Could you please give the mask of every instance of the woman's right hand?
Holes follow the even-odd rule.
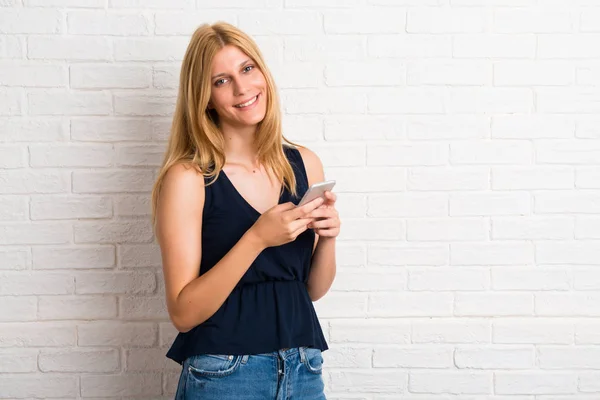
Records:
[[[308,229],[307,226],[315,218],[307,218],[308,214],[324,203],[321,197],[299,207],[291,202],[277,205],[263,213],[250,229],[265,248],[282,245],[294,241],[300,234]]]

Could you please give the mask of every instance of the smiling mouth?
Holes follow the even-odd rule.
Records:
[[[234,107],[239,108],[243,108],[249,106],[253,104],[257,101],[260,94],[258,94],[249,100],[243,103],[237,104],[239,105],[234,105]]]

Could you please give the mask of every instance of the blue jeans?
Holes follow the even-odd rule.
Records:
[[[176,400],[325,400],[324,383],[322,377],[322,368],[323,360],[321,350],[307,347],[297,347],[274,352],[254,355],[199,355],[190,357],[184,361],[175,399]]]

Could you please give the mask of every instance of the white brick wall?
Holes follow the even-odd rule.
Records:
[[[192,32],[201,22],[229,21],[256,37],[281,91],[285,134],[319,153],[329,178],[337,179],[338,207],[345,222],[338,243],[338,276],[329,294],[315,304],[331,349],[324,354],[327,398],[338,400],[596,400],[600,399],[600,117],[600,0],[0,0],[0,399],[172,399],[180,367],[163,356],[177,333],[167,320],[160,255],[149,222],[149,194],[164,150],[177,90],[180,62]]]

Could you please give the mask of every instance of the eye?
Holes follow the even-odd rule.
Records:
[[[219,86],[223,84],[224,82],[225,84],[225,79],[220,79],[216,81],[215,81],[214,85],[217,86]]]
[[[255,67],[253,65],[249,65],[247,66],[243,69],[244,72],[248,72]]]

